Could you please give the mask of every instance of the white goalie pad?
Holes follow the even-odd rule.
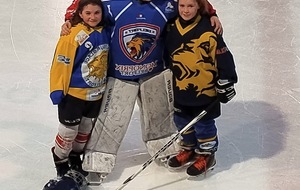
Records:
[[[146,146],[149,153],[152,156],[166,144],[171,138],[171,136],[177,132],[173,119],[174,101],[173,97],[172,78],[172,74],[170,70],[167,70],[141,83],[140,92],[141,96],[139,100],[141,120],[142,133],[144,142],[146,142]],[[161,158],[169,156],[177,153],[179,149],[177,143],[173,143],[170,147],[165,150],[159,157]]]
[[[83,170],[90,172],[95,172],[105,174],[110,174],[115,165],[116,159],[116,155],[99,152],[89,152],[85,154],[85,155],[83,163]]]
[[[160,139],[164,137],[167,137],[177,132],[173,119],[173,109],[174,111],[173,101],[172,74],[170,70],[167,70],[147,80],[142,82],[140,88],[140,95],[139,102],[140,112],[143,140],[146,142],[152,140]]]
[[[83,164],[83,168],[88,171],[98,172],[101,173],[104,171],[110,172],[114,166],[115,162],[115,158],[118,150],[127,130],[132,114],[136,100],[139,88],[139,84],[134,82],[129,82],[109,77],[108,79],[107,86],[105,93],[103,97],[103,101],[101,106],[100,113],[97,119],[94,127],[92,131],[91,136],[86,146],[84,159]]]
[[[165,145],[170,141],[173,135],[168,137],[167,137],[156,140],[151,140],[146,142],[146,145],[148,152],[150,155],[151,156],[155,155],[157,151],[158,151]],[[174,143],[158,156],[158,159],[165,158],[169,156],[177,154],[179,152],[180,148],[180,147],[176,140]]]

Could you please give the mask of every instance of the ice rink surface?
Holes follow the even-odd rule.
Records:
[[[170,172],[165,168],[153,163],[132,181],[126,188],[130,190],[201,190],[294,190],[300,188],[300,59],[300,0],[210,0],[216,9],[224,28],[224,38],[228,46],[234,55],[240,82],[236,85],[237,95],[230,103],[222,106],[223,115],[217,121],[219,132],[220,146],[217,155],[217,165],[214,171],[205,178],[187,179],[185,172]],[[56,107],[51,104],[49,97],[49,71],[55,46],[59,36],[60,28],[63,22],[65,9],[70,4],[71,0],[0,0],[0,110],[0,190],[40,190],[47,181],[55,175],[55,170],[50,152],[57,129],[58,124]],[[118,156],[117,165],[101,186],[90,188],[92,190],[112,190],[121,185],[123,181],[138,170],[149,157],[141,140],[138,110],[136,109],[126,136],[121,146]]]

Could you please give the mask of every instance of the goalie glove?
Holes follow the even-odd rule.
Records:
[[[236,94],[234,87],[234,83],[230,82],[227,80],[218,80],[216,86],[217,96],[220,102],[222,103],[226,103],[230,101]]]

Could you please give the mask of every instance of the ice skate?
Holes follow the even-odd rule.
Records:
[[[104,173],[101,173],[89,172],[87,176],[86,175],[87,182],[88,180],[88,185],[93,186],[98,186],[102,184],[100,183],[102,183],[105,178],[106,180],[106,178],[108,174]]]
[[[63,159],[63,160],[58,157],[54,152],[54,147],[52,147],[51,151],[53,156],[54,162],[56,169],[57,173],[57,177],[59,178],[65,175],[70,169],[68,162],[68,160],[67,159]]]
[[[216,164],[215,154],[198,154],[195,161],[192,165],[188,167],[186,171],[189,176],[192,177],[196,177],[200,175],[202,175],[206,176],[207,172],[212,171],[214,168]]]
[[[169,158],[167,163],[168,167],[168,169],[173,170],[177,170],[185,166],[189,165],[194,158],[195,154],[194,150],[189,150],[183,149],[176,155]]]
[[[83,176],[87,176],[88,174],[88,172],[83,170],[82,167],[82,160],[80,156],[82,155],[79,153],[77,153],[73,151],[71,151],[71,153],[69,155],[69,160],[70,168],[73,170],[80,172]]]

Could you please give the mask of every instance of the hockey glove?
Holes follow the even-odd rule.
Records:
[[[230,101],[236,94],[233,83],[228,81],[229,80],[218,80],[216,86],[217,96],[218,98],[221,103],[226,103]]]
[[[57,91],[53,91],[50,95],[50,97],[52,101],[53,105],[57,105],[61,102],[64,97],[63,91],[61,90],[55,90]]]

